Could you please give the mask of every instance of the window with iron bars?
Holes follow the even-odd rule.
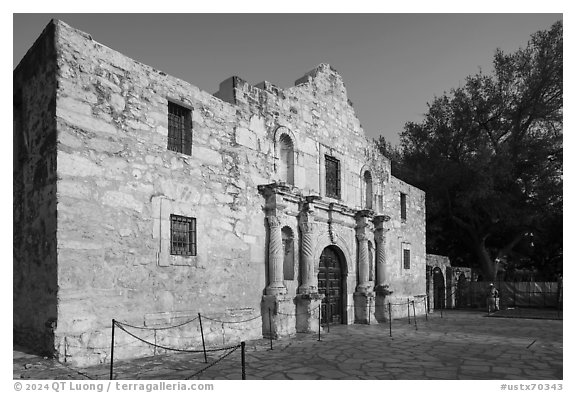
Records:
[[[341,191],[340,182],[340,167],[339,160],[333,157],[326,155],[325,158],[326,180],[326,196],[329,197],[339,199]]]
[[[171,215],[170,218],[171,224],[170,228],[171,238],[170,243],[171,245],[170,250],[172,255],[193,256],[197,255],[196,230],[196,219],[177,215]]]
[[[192,139],[192,129],[191,110],[171,102],[168,102],[168,149],[174,151],[182,153],[187,155],[191,155]]]
[[[403,252],[403,265],[404,269],[410,269],[410,250],[408,249],[404,249]]]
[[[403,193],[400,194],[401,210],[401,220],[405,221],[407,218],[407,195]]]

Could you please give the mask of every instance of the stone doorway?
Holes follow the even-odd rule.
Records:
[[[443,274],[441,268],[435,267],[432,272],[433,280],[434,309],[445,309],[445,282]]]
[[[318,279],[318,292],[326,296],[322,301],[322,323],[326,323],[328,319],[332,323],[344,323],[343,301],[343,297],[345,293],[343,284],[344,280],[344,276],[342,266],[343,259],[339,255],[339,250],[333,246],[329,246],[324,249],[320,257]]]

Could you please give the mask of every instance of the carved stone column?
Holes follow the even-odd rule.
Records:
[[[318,293],[318,279],[314,271],[314,258],[313,254],[315,243],[315,230],[313,201],[320,197],[310,196],[306,199],[299,217],[299,224],[301,231],[301,248],[300,253],[301,275],[301,282],[296,299],[296,328],[297,332],[313,332],[317,331],[320,317],[320,308],[321,302],[324,296]]]
[[[368,218],[370,217],[369,211],[363,210],[358,213],[356,217],[357,220],[356,235],[358,242],[359,255],[358,260],[358,275],[359,283],[355,292],[363,293],[367,293],[372,291],[369,280],[369,262],[368,239],[368,234],[370,230]]]
[[[275,216],[268,216],[267,220],[269,227],[268,261],[269,283],[266,289],[266,295],[281,295],[286,294],[287,290],[283,282],[283,248],[281,230],[281,224],[279,218]]]
[[[300,255],[301,271],[302,275],[301,280],[301,284],[298,290],[299,294],[317,293],[317,278],[314,273],[313,246],[315,225],[314,220],[314,210],[311,203],[306,203],[300,215],[299,225],[301,230],[301,251]]]
[[[262,325],[263,336],[275,338],[290,336],[295,333],[295,307],[293,299],[286,297],[287,291],[283,281],[283,274],[284,250],[282,241],[281,222],[280,218],[284,215],[286,204],[285,198],[294,198],[290,188],[280,184],[273,183],[266,185],[259,185],[258,189],[265,199],[265,208],[268,236],[267,250],[268,258],[268,269],[267,284],[261,303]]]
[[[369,210],[361,210],[356,215],[356,235],[358,242],[358,279],[359,283],[354,294],[355,316],[355,322],[368,324],[371,323],[377,323],[374,313],[375,309],[373,288],[369,280],[369,263],[368,240],[368,236],[370,232],[370,224],[369,219],[373,213]]]
[[[379,291],[388,288],[388,273],[387,269],[385,248],[386,236],[388,229],[384,227],[384,224],[390,220],[390,217],[385,215],[378,215],[373,218],[375,229],[375,233],[374,237],[376,245],[376,290]]]
[[[375,231],[374,237],[376,245],[376,285],[375,290],[376,294],[375,305],[375,315],[378,321],[387,321],[389,317],[388,314],[386,297],[392,293],[389,287],[389,274],[387,265],[385,248],[386,244],[386,234],[389,230],[384,226],[390,219],[390,217],[386,215],[376,215],[373,220]]]

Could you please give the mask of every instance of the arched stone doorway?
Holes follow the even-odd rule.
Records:
[[[326,296],[322,301],[322,324],[328,320],[332,323],[345,323],[344,300],[346,293],[345,287],[346,277],[345,261],[341,251],[335,246],[328,246],[322,252],[319,263],[318,278],[318,292]]]
[[[437,267],[435,267],[432,272],[433,282],[434,305],[434,309],[445,309],[445,281],[444,276],[441,269]]]

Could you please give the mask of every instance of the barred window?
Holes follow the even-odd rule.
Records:
[[[191,110],[183,107],[171,102],[168,102],[168,149],[174,151],[189,155],[191,155],[192,139],[192,131]]]
[[[326,179],[326,196],[338,199],[340,198],[341,189],[340,184],[340,167],[339,160],[333,157],[326,155],[325,157]]]
[[[404,249],[403,252],[403,263],[404,269],[410,269],[410,250],[408,249]]]
[[[170,215],[171,227],[170,226],[171,240],[171,254],[174,255],[195,256],[197,254],[196,231],[196,219],[177,215]]]
[[[406,199],[407,195],[403,193],[400,194],[401,210],[401,220],[406,220],[407,214],[407,210]]]

